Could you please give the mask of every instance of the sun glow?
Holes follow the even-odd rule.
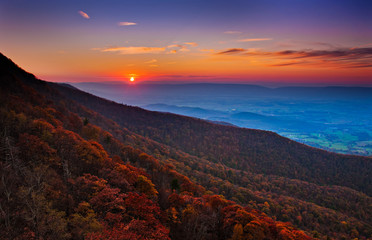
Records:
[[[130,77],[130,81],[133,82],[134,82],[135,78],[134,77]]]

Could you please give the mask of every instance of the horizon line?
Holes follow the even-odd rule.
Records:
[[[134,83],[125,81],[83,81],[79,82],[54,82],[57,83],[63,83],[72,85],[75,84],[96,84],[119,85],[177,85],[198,85],[202,84],[217,85],[238,85],[255,86],[269,88],[294,87],[322,88],[333,87],[356,88],[372,88],[372,84],[339,84],[331,83],[327,84],[317,83],[306,83],[280,82],[282,83],[274,82],[262,82],[258,83],[254,82],[216,82],[196,81],[198,82],[192,81],[176,81],[178,82],[172,81],[138,81]]]

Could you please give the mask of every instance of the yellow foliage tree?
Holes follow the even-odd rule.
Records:
[[[136,189],[140,192],[145,194],[151,197],[156,197],[158,193],[159,192],[155,189],[155,185],[146,177],[142,175],[139,175],[136,184]]]

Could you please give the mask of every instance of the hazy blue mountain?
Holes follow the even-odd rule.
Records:
[[[143,106],[142,105],[143,108],[154,111],[169,112],[178,114],[191,116],[199,118],[207,119],[210,117],[223,117],[227,115],[228,113],[221,111],[220,111],[205,109],[197,107],[187,107],[179,106],[164,104],[151,104]]]
[[[268,116],[260,114],[249,112],[240,112],[236,113],[235,111],[228,112],[205,109],[197,107],[189,107],[179,106],[164,104],[150,104],[150,105],[141,106],[148,110],[156,111],[173,113],[183,115],[190,116],[207,120],[218,123],[230,123],[233,125],[241,126],[249,128],[261,129],[279,132],[288,129],[295,129],[298,131],[310,132],[316,129],[323,128],[322,124],[314,124],[303,121],[292,119],[288,119],[276,116]]]
[[[235,84],[192,83],[188,84],[142,83],[129,84],[123,83],[72,83],[73,86],[83,90],[113,101],[130,105],[141,106],[149,110],[174,113],[204,119],[209,121],[229,123],[240,127],[253,128],[273,131],[300,142],[313,146],[337,152],[364,155],[372,155],[372,88],[364,87],[289,87],[271,88],[253,85]]]

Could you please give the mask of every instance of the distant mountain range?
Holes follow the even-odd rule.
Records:
[[[169,112],[208,120],[228,123],[242,127],[273,131],[294,140],[327,150],[348,154],[355,154],[368,156],[372,154],[372,88],[356,87],[292,87],[270,88],[253,85],[239,84],[222,84],[204,83],[182,84],[154,84],[148,83],[144,84],[108,83],[74,83],[75,87],[102,97],[121,103],[144,107],[150,110]]]
[[[302,121],[291,119],[286,119],[282,117],[274,116],[267,116],[260,114],[249,112],[235,112],[237,111],[228,112],[212,110],[194,107],[181,107],[172,105],[162,104],[149,104],[142,107],[148,110],[166,112],[195,117],[211,121],[214,121],[233,124],[240,126],[248,126],[251,128],[276,131],[275,130],[293,129],[311,131],[316,128],[318,129],[324,127],[319,124],[312,124]]]
[[[118,97],[129,100],[139,94],[146,98],[146,95],[153,96],[180,96],[195,96],[199,98],[212,96],[240,98],[242,96],[249,98],[259,97],[262,98],[268,97],[273,98],[295,98],[342,99],[372,99],[372,87],[340,87],[336,86],[322,87],[291,87],[269,88],[256,85],[240,84],[228,84],[206,83],[171,84],[150,84],[152,83],[140,84],[112,83],[81,82],[83,83],[72,83],[70,84],[81,89],[88,90],[103,97],[112,99]],[[104,95],[109,94],[109,97]]]

